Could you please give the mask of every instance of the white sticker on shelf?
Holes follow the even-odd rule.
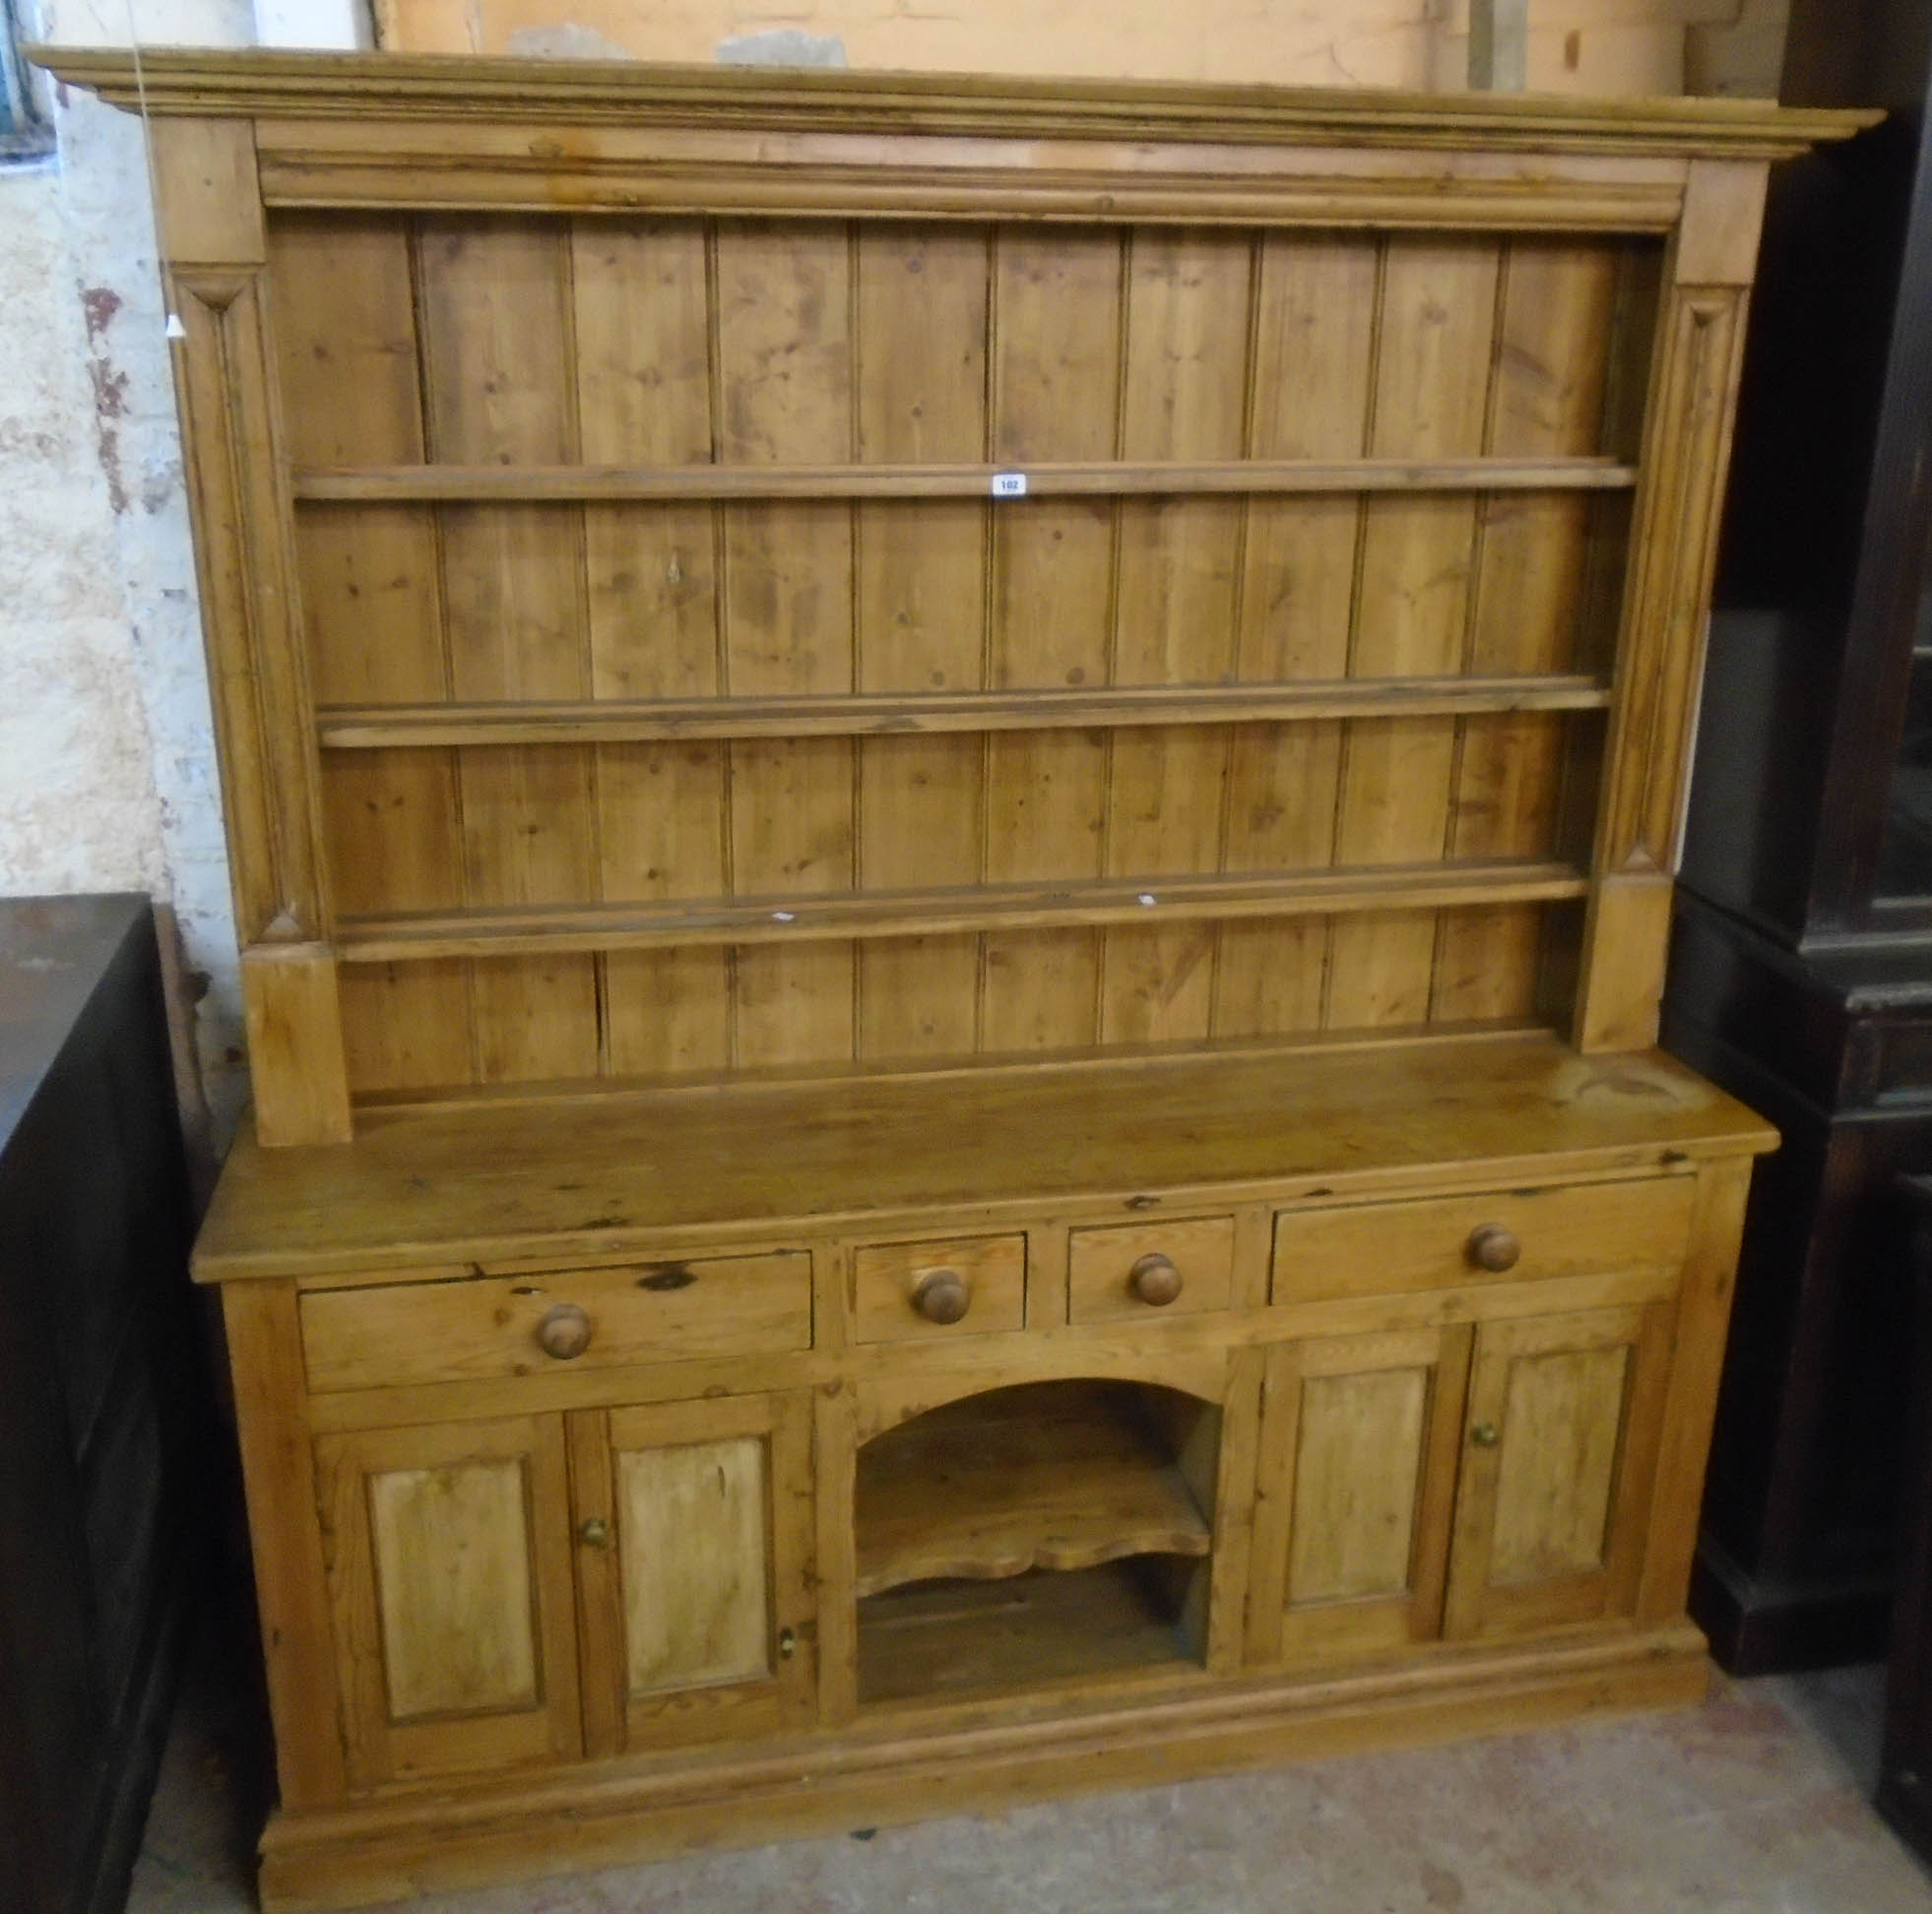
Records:
[[[993,475],[991,481],[992,496],[996,498],[1014,498],[1026,496],[1028,488],[1027,475],[1022,472],[1003,472]]]

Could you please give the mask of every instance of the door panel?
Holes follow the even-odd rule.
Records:
[[[574,1413],[569,1420],[581,1634],[584,1645],[586,1739],[592,1754],[612,1754],[685,1742],[763,1733],[808,1721],[813,1684],[813,1555],[809,1402],[789,1394]]]
[[[628,1691],[631,1694],[723,1681],[762,1679],[771,1673],[767,1447],[759,1436],[666,1448],[616,1449],[619,1571],[623,1587]]]
[[[1249,1634],[1251,1655],[1257,1660],[1375,1653],[1435,1636],[1440,1622],[1470,1331],[1464,1327],[1313,1339],[1270,1350],[1265,1369]]]
[[[1627,1345],[1558,1352],[1517,1360],[1509,1372],[1504,1417],[1512,1436],[1500,1462],[1489,1568],[1492,1583],[1506,1585],[1599,1567],[1605,1557],[1610,1509],[1634,1351]]]
[[[524,1468],[518,1459],[439,1468],[378,1471],[366,1480],[390,1717],[398,1721],[440,1714],[528,1710],[539,1696]]]
[[[1464,1470],[1458,1495],[1445,1632],[1452,1636],[1518,1632],[1633,1613],[1655,1464],[1656,1436],[1668,1368],[1671,1305],[1659,1303],[1555,1316],[1491,1322],[1478,1330],[1464,1429]]]
[[[333,1622],[345,1687],[350,1772],[355,1784],[575,1755],[582,1752],[569,1563],[567,1472],[561,1419],[541,1417],[334,1436],[317,1441],[318,1481]]]

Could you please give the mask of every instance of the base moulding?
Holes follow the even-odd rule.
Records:
[[[965,1813],[998,1813],[1070,1792],[1149,1786],[1301,1760],[1542,1728],[1578,1718],[1692,1706],[1707,1697],[1711,1671],[1703,1634],[1687,1625],[1621,1637],[1446,1657],[1430,1665],[1241,1686],[1014,1722],[911,1733],[885,1725],[740,1752],[611,1761],[521,1787],[502,1781],[391,1796],[347,1810],[278,1814],[264,1835],[260,1894],[265,1914],[302,1914],[570,1871],[603,1869],[698,1850],[737,1847]]]

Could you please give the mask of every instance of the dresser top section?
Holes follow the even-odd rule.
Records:
[[[1661,1053],[1582,1057],[1548,1035],[1509,1033],[1293,1051],[1086,1061],[1065,1066],[723,1086],[368,1111],[353,1144],[264,1150],[246,1130],[232,1153],[196,1252],[204,1281],[627,1255],[672,1245],[810,1231],[926,1227],[944,1212],[1005,1213],[1068,1198],[1118,1200],[1126,1213],[1174,1204],[1195,1190],[1224,1199],[1247,1188],[1288,1198],[1397,1193],[1404,1187],[1641,1171],[1772,1147],[1775,1136],[1761,1119]]]
[[[759,69],[418,55],[143,49],[139,71],[127,50],[35,46],[28,54],[64,81],[91,89],[118,106],[165,115],[267,118],[360,117],[530,122],[697,124],[904,135],[1504,149],[1752,159],[1783,157],[1856,131],[1882,115],[1858,111],[1781,108],[1772,102],[1716,98],[1592,99],[1551,96],[1433,95],[1396,90],[1310,89],[945,74]]]
[[[113,894],[0,900],[0,1146],[10,1138],[110,966],[135,932],[151,918],[152,904],[144,894]]]

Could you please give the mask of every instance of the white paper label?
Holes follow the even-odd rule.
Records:
[[[1021,472],[995,473],[991,481],[991,493],[996,498],[1015,498],[1025,496],[1028,488],[1027,476]]]

